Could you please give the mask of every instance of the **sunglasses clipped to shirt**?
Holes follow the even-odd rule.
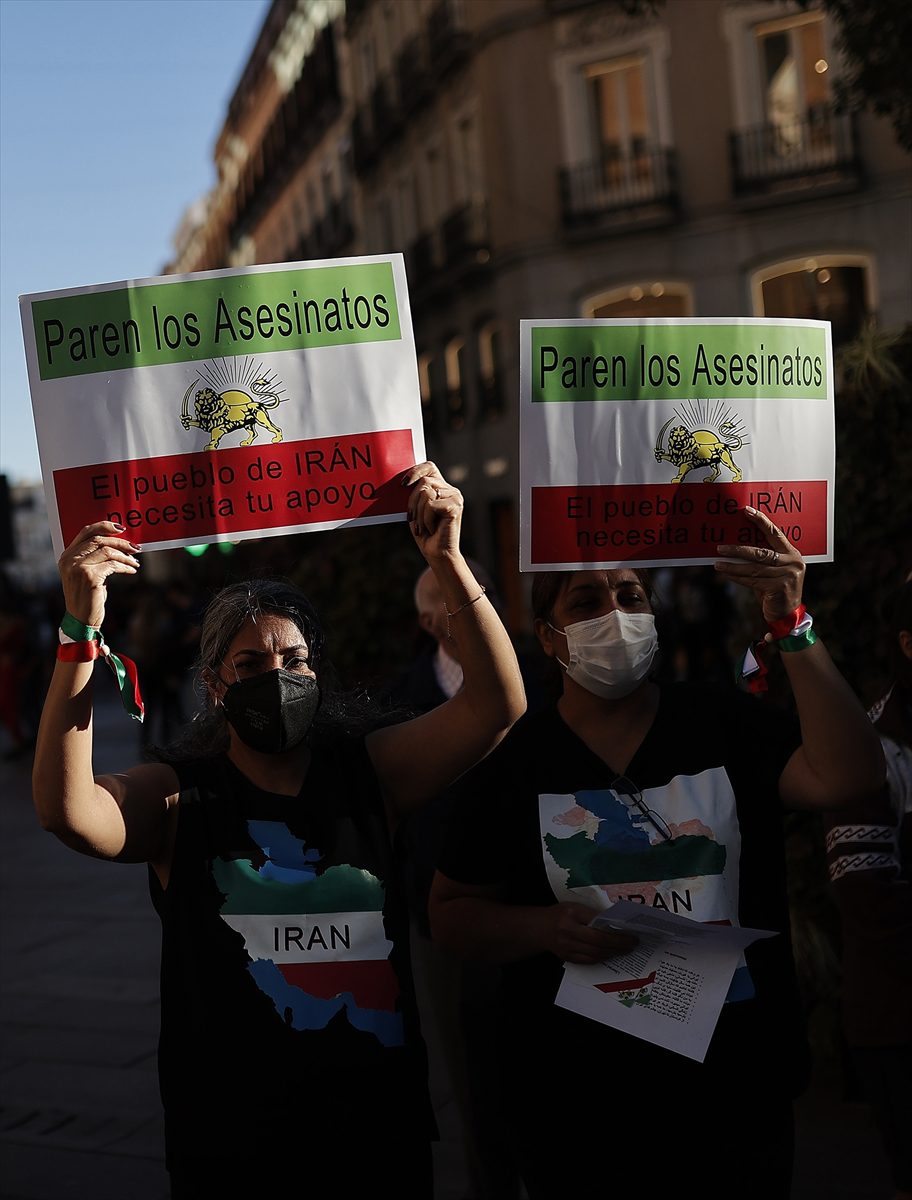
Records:
[[[615,778],[609,787],[628,808],[637,810],[658,832],[663,839],[667,841],[673,840],[673,835],[664,818],[647,804],[640,789],[627,777],[622,775]]]

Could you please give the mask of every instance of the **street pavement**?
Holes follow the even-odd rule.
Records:
[[[158,923],[148,898],[145,867],[110,865],[74,853],[39,828],[30,801],[29,757],[0,764],[0,1196],[4,1200],[167,1200],[168,1183],[161,1156],[162,1130],[156,1075],[158,1008]],[[835,1085],[818,1082],[799,1104],[795,1200],[888,1200],[891,1191],[867,1107],[842,1100]],[[435,1152],[436,1200],[464,1200],[468,1195],[458,1116],[433,1028],[428,1024],[432,1096],[442,1136]],[[139,759],[135,729],[113,702],[102,702],[96,716],[96,772],[123,769]]]

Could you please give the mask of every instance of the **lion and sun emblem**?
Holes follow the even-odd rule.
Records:
[[[285,389],[276,375],[249,357],[241,361],[234,359],[213,361],[198,369],[196,378],[189,385],[184,395],[180,420],[185,430],[198,427],[210,436],[204,450],[217,450],[226,435],[242,430],[246,433],[239,446],[250,446],[262,430],[272,434],[271,442],[276,443],[283,441],[283,431],[269,415],[269,411],[288,399],[283,393]],[[189,407],[190,396],[196,387],[192,416]]]
[[[742,472],[734,461],[733,453],[750,443],[744,436],[745,428],[741,418],[729,408],[717,402],[711,411],[708,401],[696,401],[675,409],[674,415],[663,425],[656,440],[655,457],[657,462],[668,462],[677,467],[677,473],[671,482],[680,484],[690,472],[707,467],[712,471],[702,479],[710,484],[718,479],[723,466],[732,473],[731,483],[742,481]],[[681,422],[670,429],[666,446],[662,446],[665,433],[674,420]]]

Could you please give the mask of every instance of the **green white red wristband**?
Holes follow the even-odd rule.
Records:
[[[761,693],[768,690],[767,679],[768,669],[765,659],[765,654],[770,643],[774,642],[780,652],[791,653],[799,652],[813,645],[818,640],[813,628],[813,619],[802,604],[785,617],[768,623],[770,632],[762,639],[746,651],[738,675],[738,683],[752,693]]]
[[[769,623],[771,639],[775,641],[780,651],[789,653],[801,651],[816,643],[817,637],[813,630],[813,619],[802,604],[786,617]]]
[[[60,623],[60,644],[57,650],[57,660],[72,662],[90,662],[100,657],[105,660],[116,678],[123,706],[133,719],[143,722],[144,716],[144,703],[140,693],[137,668],[133,660],[125,655],[118,656],[107,646],[99,629],[84,624],[67,612]]]

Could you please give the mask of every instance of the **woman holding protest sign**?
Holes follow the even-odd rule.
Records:
[[[791,1170],[791,1101],[806,1069],[789,942],[784,853],[779,804],[823,809],[875,790],[883,779],[883,758],[864,713],[817,638],[801,600],[805,564],[797,551],[764,515],[747,508],[759,546],[719,546],[721,577],[754,590],[791,684],[800,724],[744,694],[690,683],[658,687],[649,676],[657,645],[649,572],[627,569],[538,574],[532,587],[535,629],[545,652],[562,667],[562,691],[555,707],[526,717],[486,761],[466,776],[431,894],[432,934],[447,948],[504,964],[499,1036],[508,1115],[531,1199],[587,1195],[599,1173],[611,1194],[674,1195],[688,1180],[701,1197],[787,1197]],[[642,946],[624,932],[590,926],[596,914],[622,898],[691,920],[775,930],[779,935],[754,943],[736,971],[703,1062],[554,1003],[565,964],[593,965],[630,951],[619,989],[599,971],[599,995],[606,1005],[651,1005],[669,1014],[668,1001],[684,1001],[662,1031],[672,1041],[690,1020],[689,980],[650,977]],[[612,1019],[598,998],[598,1015]]]
[[[169,760],[92,778],[91,666],[101,647],[107,583],[112,575],[136,573],[139,549],[108,521],[89,526],[66,549],[59,562],[67,608],[58,663],[42,717],[34,774],[34,798],[42,824],[77,851],[120,862],[148,862],[152,897],[163,923],[161,1073],[168,1160],[174,1197],[254,1194],[296,1175],[313,1190],[344,1197],[378,1191],[418,1197],[431,1195],[430,1143],[435,1132],[408,965],[407,914],[393,876],[390,834],[401,814],[442,789],[492,748],[525,707],[522,683],[508,636],[459,551],[463,496],[427,462],[405,472],[411,532],[440,586],[464,668],[465,688],[450,701],[413,721],[378,727],[331,689],[322,631],[305,597],[292,586],[264,580],[227,587],[213,599],[202,626],[200,665],[207,712]]]

